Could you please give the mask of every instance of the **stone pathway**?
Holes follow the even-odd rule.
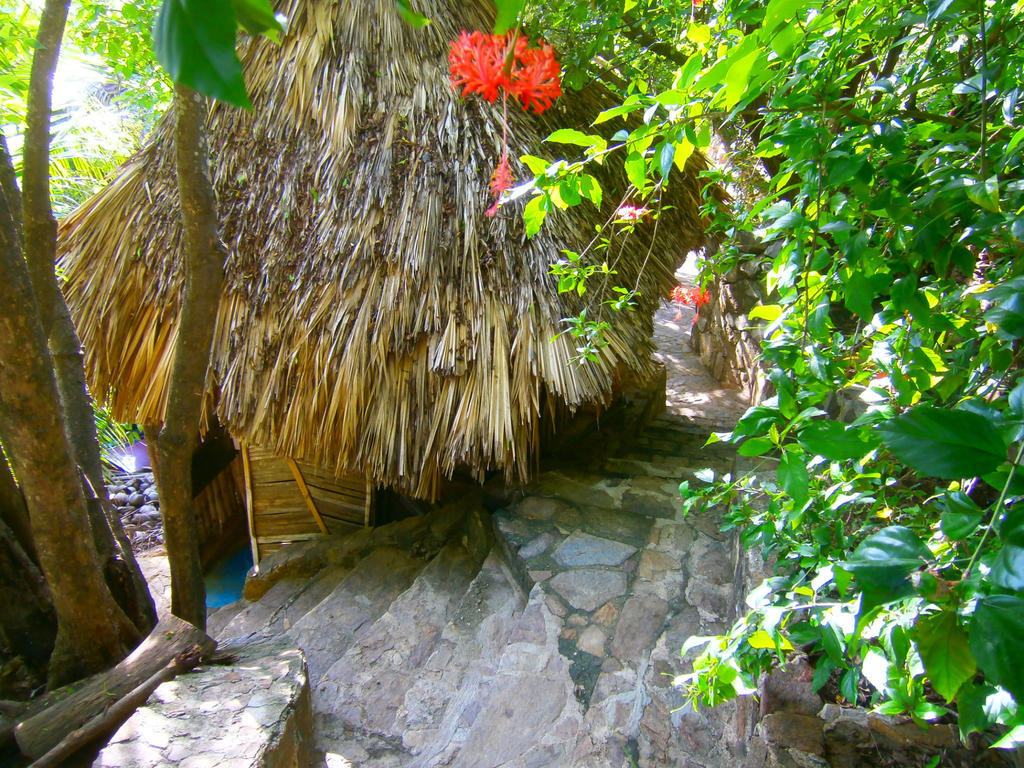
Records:
[[[689,635],[721,632],[729,625],[742,594],[746,567],[713,511],[684,515],[677,485],[703,467],[731,472],[734,454],[723,444],[702,447],[711,429],[728,429],[745,407],[736,394],[713,384],[687,347],[688,318],[673,305],[660,310],[655,324],[668,379],[668,408],[637,435],[607,422],[586,438],[587,454],[556,458],[526,487],[507,488],[497,480],[445,509],[353,535],[293,545],[272,555],[246,587],[246,598],[211,615],[210,632],[242,649],[235,665],[200,669],[162,688],[117,734],[100,764],[133,766],[282,765],[352,768],[642,768],[667,765],[707,768],[746,765],[745,741],[737,729],[735,706],[702,713],[689,710],[671,680],[686,669],[678,651]],[[239,689],[252,676],[274,690],[257,705]],[[238,732],[238,738],[198,741],[184,736],[190,728]],[[265,740],[250,736],[237,717],[248,712],[247,724],[273,721]],[[300,650],[308,682],[292,668]],[[228,702],[214,713],[206,702]]]
[[[666,410],[683,417],[693,424],[705,427],[712,431],[729,431],[748,406],[738,391],[724,387],[717,382],[690,347],[689,338],[695,314],[693,307],[664,302],[654,317],[654,338],[657,348],[654,357],[666,366]]]

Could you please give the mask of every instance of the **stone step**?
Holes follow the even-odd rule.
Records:
[[[340,724],[349,729],[400,738],[402,729],[396,729],[396,715],[405,693],[415,681],[420,668],[433,652],[455,607],[479,569],[480,563],[472,558],[459,541],[450,541],[420,573],[410,587],[402,593],[369,629],[327,671],[315,684],[313,692],[314,712],[324,722]]]
[[[527,766],[570,766],[573,749],[583,720],[583,707],[577,699],[568,661],[559,651],[559,637],[563,627],[562,620],[549,609],[544,591],[538,586],[532,590],[526,607],[513,628],[495,671],[484,678],[472,697],[458,702],[464,704],[458,716],[459,727],[454,731],[443,752],[431,760],[414,762],[409,768],[521,768]]]
[[[291,577],[276,581],[265,594],[255,601],[240,600],[241,605],[231,618],[220,627],[212,636],[221,641],[239,638],[254,634],[261,634],[276,611],[284,604],[291,600],[307,586],[307,580],[296,577]],[[213,632],[214,628],[210,627],[207,632]]]
[[[278,579],[256,600],[242,599],[220,609],[208,619],[208,634],[222,641],[254,634],[262,636],[272,636],[282,633],[333,591],[352,568],[340,565],[327,566],[310,577],[290,576]]]
[[[441,641],[445,627],[480,567],[480,561],[472,557],[458,541],[452,541],[425,567],[410,587],[397,598],[386,612],[330,668],[316,686],[313,695],[316,729],[316,746],[329,765],[343,759],[342,765],[375,766],[406,765],[413,757],[401,742],[405,727],[399,716],[407,691],[419,681],[423,668]]]
[[[389,547],[381,547],[370,552],[344,577],[330,593],[293,624],[286,634],[292,638],[305,654],[311,680],[319,680],[327,670],[388,608],[394,599],[408,587],[427,562],[405,551]]]
[[[342,582],[353,569],[348,566],[338,565],[326,568],[315,577],[307,582],[303,589],[293,594],[271,615],[266,624],[264,632],[272,635],[286,632],[311,610],[332,593]]]
[[[209,636],[213,638],[217,638],[221,632],[232,620],[241,611],[249,604],[245,599],[240,599],[216,609],[208,614],[206,631]]]
[[[525,602],[522,592],[509,578],[499,549],[495,548],[487,557],[444,629],[434,651],[422,666],[416,679],[406,693],[397,713],[395,729],[401,733],[402,747],[415,758],[402,765],[408,768],[429,768],[444,765],[457,753],[468,735],[478,704],[496,675],[509,638]]]

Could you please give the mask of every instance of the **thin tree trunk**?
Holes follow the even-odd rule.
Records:
[[[0,295],[0,421],[0,441],[5,446],[28,508],[32,535],[44,575],[51,590],[58,626],[49,672],[49,685],[59,685],[105,668],[120,660],[141,637],[138,631],[114,600],[102,578],[99,557],[93,544],[83,490],[64,429],[52,360],[38,315],[38,309],[6,196],[0,196]]]
[[[41,19],[31,71],[23,154],[23,223],[25,239],[25,257],[28,263],[44,335],[48,338],[52,321],[52,310],[57,289],[54,274],[57,225],[51,209],[49,167],[50,125],[52,106],[52,83],[71,0],[46,0]],[[10,196],[7,203],[13,206],[14,200]]]
[[[156,623],[155,605],[117,514],[110,504],[104,480],[92,401],[87,388],[84,369],[84,357],[78,336],[63,296],[57,293],[49,347],[54,358],[56,377],[64,411],[65,429],[71,445],[73,457],[88,481],[86,492],[87,506],[95,544],[103,562],[107,582],[115,598],[142,633],[148,633]]]
[[[205,587],[203,582],[198,545],[198,530],[192,500],[191,459],[197,440],[206,377],[223,280],[225,252],[218,238],[216,200],[209,172],[205,134],[206,103],[204,98],[187,87],[179,85],[175,88],[177,117],[175,143],[179,193],[184,229],[184,288],[164,423],[158,439],[158,479],[166,545],[171,573],[172,613],[200,628],[206,625]]]
[[[84,489],[94,544],[100,556],[109,585],[116,599],[142,633],[148,632],[156,622],[155,607],[119,519],[109,503],[104,482],[92,402],[86,386],[83,355],[77,333],[56,278],[56,226],[49,198],[49,129],[52,83],[69,4],[66,0],[48,0],[41,20],[38,41],[39,46],[33,60],[24,151],[23,198],[24,248],[42,325],[49,339],[72,457],[84,473],[93,491]],[[0,184],[11,208],[17,205],[18,190],[5,143],[0,158]],[[20,232],[22,224],[14,214],[15,229]]]

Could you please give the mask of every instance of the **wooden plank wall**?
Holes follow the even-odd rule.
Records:
[[[326,534],[337,534],[373,524],[372,491],[363,475],[343,475],[337,478],[332,473],[303,462],[286,459],[258,446],[242,445],[247,505],[254,559],[255,563],[286,543],[314,538]]]

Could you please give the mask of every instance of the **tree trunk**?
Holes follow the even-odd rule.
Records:
[[[156,622],[155,607],[119,519],[110,506],[104,482],[92,402],[85,383],[84,359],[77,333],[57,281],[55,270],[56,248],[56,226],[49,198],[49,129],[52,83],[69,4],[66,0],[48,0],[41,19],[37,51],[33,59],[24,150],[23,201],[24,250],[43,329],[49,340],[72,457],[84,473],[92,489],[84,488],[94,545],[100,556],[108,583],[116,599],[142,633],[148,632]],[[18,204],[18,190],[5,143],[2,148],[0,183],[11,209]],[[22,222],[12,213],[16,232],[21,235]]]
[[[177,114],[175,141],[179,193],[184,229],[184,288],[164,423],[158,439],[158,479],[166,545],[171,573],[172,613],[200,628],[206,625],[205,589],[198,546],[198,532],[192,499],[191,458],[197,439],[210,352],[222,287],[225,253],[217,232],[216,200],[209,173],[205,135],[206,102],[204,98],[187,87],[177,85],[175,103]]]
[[[87,479],[86,498],[94,542],[103,563],[107,584],[118,603],[143,634],[149,632],[157,621],[154,603],[118,516],[110,504],[104,480],[92,401],[87,388],[84,370],[84,357],[78,336],[63,296],[58,293],[55,300],[50,346],[54,358],[56,378],[64,412],[65,429],[71,445],[73,457]]]
[[[44,575],[50,588],[57,616],[58,628],[49,671],[49,685],[57,685],[100,670],[122,659],[138,640],[140,634],[111,596],[101,575],[101,567],[91,534],[82,485],[63,426],[63,419],[51,357],[40,321],[36,302],[5,194],[0,200],[0,299],[0,441],[5,446],[29,511],[32,536]]]

